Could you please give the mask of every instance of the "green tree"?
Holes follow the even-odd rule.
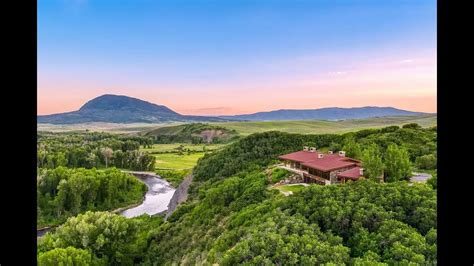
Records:
[[[437,230],[434,228],[430,229],[425,236],[427,244],[430,245],[428,249],[427,256],[428,260],[434,262],[438,261],[437,260]]]
[[[353,137],[349,138],[345,141],[345,142],[342,149],[345,151],[347,156],[350,157],[357,159],[360,159],[362,154],[361,148],[360,144],[359,144],[355,141]]]
[[[37,166],[39,167],[43,167],[45,166],[45,162],[47,158],[47,153],[46,148],[44,144],[40,144],[42,145],[38,145],[37,152]]]
[[[112,158],[113,152],[114,151],[110,148],[106,147],[103,148],[102,147],[100,151],[102,155],[104,158],[105,162],[105,166],[107,169],[108,165],[108,161]]]
[[[117,265],[118,264],[124,264],[129,265],[133,264],[133,256],[130,244],[134,242],[136,237],[137,227],[135,220],[126,218],[125,217],[107,212],[88,212],[69,218],[65,224],[58,228],[54,234],[47,234],[44,238],[43,243],[40,243],[39,250],[72,247],[87,250],[99,258],[107,260],[109,264]]]
[[[387,149],[384,159],[385,171],[386,177],[386,181],[391,182],[403,180],[409,180],[411,173],[411,166],[410,162],[409,155],[406,149],[395,144],[390,144]]]
[[[335,142],[331,142],[331,144],[329,146],[329,150],[333,151],[337,151],[341,150],[341,146],[342,147],[340,143]]]
[[[421,169],[426,169],[430,170],[432,169],[436,169],[437,165],[437,159],[435,155],[433,154],[426,154],[428,155],[423,155],[419,157],[417,157],[415,162],[417,167]]]
[[[124,173],[114,168],[109,168],[104,170],[77,168],[72,169],[63,167],[59,167],[54,169],[40,170],[37,183],[38,199],[38,207],[40,211],[38,215],[38,219],[43,226],[62,222],[68,217],[89,210],[106,210],[125,206],[139,201],[143,196],[146,190],[146,185],[130,174]]]
[[[92,168],[92,167],[96,167],[98,165],[97,163],[98,159],[96,154],[94,153],[89,153],[86,159],[87,167]]]
[[[383,174],[384,166],[382,161],[382,157],[380,153],[380,151],[377,145],[375,144],[370,144],[362,153],[362,165],[364,169],[364,176],[365,176],[371,179],[377,179]]]
[[[430,185],[433,189],[437,189],[437,174],[434,174],[432,177],[427,180],[427,184]]]
[[[55,167],[62,166],[66,166],[68,162],[67,158],[66,157],[65,153],[61,152],[60,152],[56,154],[56,160]]]
[[[426,239],[413,228],[402,222],[394,220],[385,220],[377,232],[373,237],[378,243],[383,254],[382,257],[385,261],[391,265],[399,263],[406,264],[404,263],[413,262],[421,264],[425,263],[425,254],[428,254],[428,246],[426,243]]]
[[[399,129],[399,126],[387,126],[389,127],[382,128],[381,131],[383,133],[395,132],[396,131]]]
[[[420,129],[421,127],[419,124],[415,123],[408,123],[410,124],[406,124],[401,127],[403,128],[407,128],[416,129]]]
[[[347,264],[349,260],[349,249],[341,244],[342,239],[333,236],[329,233],[323,234],[317,226],[317,225],[305,223],[300,215],[294,216],[288,216],[278,211],[271,213],[271,216],[261,223],[251,227],[248,234],[231,249],[230,249],[223,255],[221,265],[234,265],[238,264],[259,265],[264,264],[269,265],[285,265],[314,264],[319,265],[327,263],[335,263],[339,265]]]
[[[388,266],[388,264],[386,263],[380,262],[380,256],[376,253],[372,251],[368,250],[362,257],[358,257],[353,260],[353,264],[356,266]]]
[[[101,260],[94,256],[91,252],[87,250],[79,249],[72,247],[65,248],[56,248],[46,252],[38,254],[38,266],[51,266],[53,265],[57,266],[64,265],[85,266],[94,265],[106,265],[104,260]]]

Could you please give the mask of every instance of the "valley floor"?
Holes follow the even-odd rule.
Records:
[[[437,114],[433,115],[411,116],[400,116],[338,121],[324,121],[320,120],[314,121],[265,121],[249,122],[245,121],[241,122],[213,122],[208,124],[217,125],[236,130],[241,135],[245,136],[253,133],[269,131],[273,130],[291,133],[309,134],[342,133],[359,130],[367,128],[379,128],[394,125],[401,125],[409,123],[417,123],[425,128],[437,125]],[[70,131],[85,131],[86,129],[92,131],[104,131],[114,133],[128,133],[132,134],[160,127],[171,126],[185,123],[178,122],[174,123],[163,123],[159,124],[139,123],[122,124],[112,123],[92,123],[65,125],[37,124],[37,131],[65,132]]]

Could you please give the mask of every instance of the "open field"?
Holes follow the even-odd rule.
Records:
[[[156,160],[155,169],[169,169],[178,170],[189,169],[193,168],[196,164],[198,159],[204,156],[205,152],[198,152],[194,153],[181,155],[176,153],[170,153],[154,154]]]
[[[74,131],[83,132],[87,130],[92,131],[104,132],[117,133],[136,133],[160,127],[176,125],[184,123],[164,123],[160,124],[140,123],[132,123],[128,124],[116,123],[102,123],[97,122],[93,123],[73,124],[63,124],[59,125],[53,124],[45,124],[41,123],[37,124],[37,131],[63,132],[69,132]]]
[[[151,153],[156,159],[155,169],[179,170],[190,169],[195,166],[198,159],[204,156],[205,152],[213,151],[222,148],[227,144],[198,144],[176,143],[171,144],[155,144],[150,148],[140,148],[140,151]],[[183,151],[180,155],[178,148],[183,145]],[[190,150],[190,153],[186,152]]]
[[[337,121],[325,121],[321,120],[313,121],[275,121],[253,122],[230,122],[208,123],[210,124],[217,125],[236,130],[241,135],[245,136],[253,133],[277,130],[290,133],[311,134],[340,133],[344,133],[369,128],[379,128],[394,125],[401,125],[409,123],[417,123],[424,127],[436,126],[437,122],[437,114],[432,115],[416,116],[382,117],[378,118],[360,119]],[[41,124],[37,124],[37,131],[44,131],[60,132],[69,131],[84,131],[87,129],[91,131],[104,131],[114,133],[128,133],[132,134],[157,128],[178,125],[183,123],[147,124],[145,123],[119,124],[109,123],[88,123],[86,124],[63,125]]]
[[[236,130],[241,135],[247,135],[258,132],[273,131],[273,130],[291,133],[310,134],[343,133],[360,130],[368,128],[379,128],[394,125],[401,125],[411,123],[417,123],[424,127],[436,126],[437,122],[437,115],[428,115],[424,116],[418,116],[412,117],[408,116],[392,117],[387,117],[364,119],[337,121],[276,121],[254,122],[232,122],[210,123]]]
[[[176,143],[171,144],[155,144],[150,148],[140,148],[140,151],[144,151],[152,154],[155,158],[155,171],[163,178],[175,187],[178,187],[182,180],[189,174],[191,170],[196,164],[199,158],[203,157],[206,152],[214,151],[223,147],[226,144],[198,144]],[[178,148],[182,146],[181,152]]]

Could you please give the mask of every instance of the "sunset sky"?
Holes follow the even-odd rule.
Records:
[[[325,107],[389,106],[415,111],[436,112],[436,1],[414,0],[345,0],[231,0],[225,1],[207,0],[38,0],[38,114],[42,115],[76,110],[87,101],[103,94],[119,94],[138,98],[168,107],[182,114],[217,115],[241,114],[280,109],[311,109]]]

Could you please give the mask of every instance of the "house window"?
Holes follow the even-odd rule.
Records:
[[[330,178],[330,172],[325,172],[315,169],[309,168],[309,171],[308,172],[313,175],[318,176],[327,180],[331,179]]]
[[[330,180],[330,172],[324,172],[322,176],[324,179]]]

